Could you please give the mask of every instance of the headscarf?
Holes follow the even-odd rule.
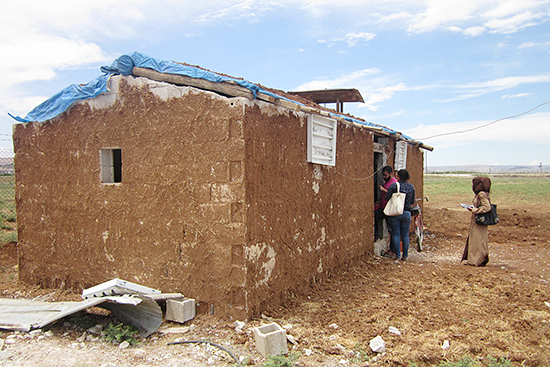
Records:
[[[484,191],[488,193],[490,192],[491,184],[491,180],[487,177],[475,177],[472,182],[472,188],[476,196],[479,192]]]

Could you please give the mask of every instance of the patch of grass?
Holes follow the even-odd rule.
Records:
[[[488,365],[488,367],[511,367],[512,365],[511,361],[507,358],[503,357],[496,359],[498,358],[493,358],[492,356],[488,356],[487,358],[489,362]]]
[[[241,365],[244,366],[248,365],[250,362],[250,356],[247,356],[243,358],[241,362]],[[237,363],[233,363],[230,365],[234,366],[232,365],[237,365]]]
[[[10,225],[4,222],[2,222],[0,226],[0,229],[13,230],[14,228]]]
[[[354,363],[359,363],[370,362],[370,357],[364,347],[358,342],[357,342],[354,347],[355,357],[350,360]]]
[[[15,204],[15,180],[14,175],[0,175],[0,229],[7,230],[0,233],[0,245],[10,242],[17,242],[17,235],[12,224],[16,221]]]
[[[484,365],[470,356],[466,356],[455,362],[448,361],[440,362],[437,367],[480,367]],[[499,358],[495,358],[491,356],[487,356],[488,363],[487,363],[486,367],[512,367],[511,361],[507,358],[503,357]],[[416,363],[409,362],[409,367],[419,367]]]
[[[138,344],[137,337],[138,330],[134,327],[129,325],[125,325],[121,323],[116,325],[114,323],[109,324],[105,330],[105,339],[111,342],[118,342],[120,343],[126,341],[133,346]]]
[[[300,357],[300,353],[294,353],[288,356],[278,356],[268,355],[267,359],[266,360],[262,366],[265,367],[291,367],[293,366],[295,361]]]
[[[442,362],[437,366],[439,367],[479,367],[480,363],[468,356],[466,356],[456,362],[449,362],[451,361]]]
[[[536,205],[541,203],[550,201],[550,178],[545,176],[522,175],[512,176],[489,176],[492,182],[491,193],[491,199],[496,203],[505,203],[511,205],[523,204],[530,205]],[[456,197],[458,202],[470,203],[474,196],[471,186],[473,176],[456,176],[434,175],[424,175],[424,195],[434,202],[443,201],[447,198],[452,197]]]
[[[15,212],[11,212],[7,213],[1,213],[1,217],[6,221],[9,222],[15,222],[17,217]]]
[[[0,212],[5,213],[15,212],[15,179],[14,175],[0,175]]]
[[[17,231],[10,231],[12,232],[8,232],[2,233],[0,235],[0,247],[7,243],[13,242],[17,242]]]

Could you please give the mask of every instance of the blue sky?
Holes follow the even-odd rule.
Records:
[[[324,1],[293,0],[283,1],[213,1],[159,0],[21,1],[1,5],[5,16],[0,27],[0,148],[12,148],[9,139],[14,121],[6,113],[24,116],[35,106],[70,84],[87,82],[100,74],[99,67],[110,63],[122,54],[138,51],[163,60],[181,61],[285,91],[332,88],[358,88],[365,99],[365,104],[347,103],[344,110],[357,117],[398,130],[436,148],[427,157],[429,165],[493,164],[550,164],[550,102],[550,76],[550,0],[435,0],[431,1],[405,0],[358,1],[354,0]],[[432,136],[475,128],[509,116],[521,114],[541,105],[530,113],[511,119],[506,119],[466,133]]]

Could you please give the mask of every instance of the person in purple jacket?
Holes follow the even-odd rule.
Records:
[[[389,229],[389,224],[383,211],[387,204],[388,200],[386,200],[385,195],[387,192],[389,187],[398,180],[393,176],[393,170],[391,166],[384,166],[382,169],[382,177],[384,181],[384,185],[379,185],[379,189],[381,192],[381,199],[379,205],[375,205],[375,219],[378,223],[379,220],[386,220],[387,224]],[[390,247],[381,255],[383,256],[392,258],[396,257],[392,250],[391,241],[391,235],[390,237]],[[376,239],[382,238],[375,225],[375,235]]]

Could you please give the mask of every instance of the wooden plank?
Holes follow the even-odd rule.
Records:
[[[277,103],[275,102],[281,99],[279,99],[260,92],[257,93],[257,98],[264,101],[274,104]]]
[[[171,83],[178,85],[195,87],[197,88],[216,92],[233,97],[244,97],[249,99],[253,99],[253,95],[250,90],[241,86],[223,82],[218,83],[198,78],[194,78],[184,75],[161,73],[157,71],[150,69],[134,67],[133,72],[134,75],[148,78],[153,80]]]
[[[300,105],[300,110],[303,112],[313,114],[319,114],[319,110],[311,107]]]
[[[300,107],[302,107],[296,103],[286,100],[281,99],[277,99],[274,104],[294,111],[300,111]]]
[[[253,100],[253,92],[247,88],[240,86],[236,81],[214,82],[198,78],[193,78],[185,75],[161,73],[151,69],[134,67],[133,74],[137,76],[146,77],[153,80],[172,83],[177,85],[188,86],[216,92],[232,97],[244,97]],[[261,92],[257,92],[257,98],[274,104],[277,98],[276,98]]]
[[[419,146],[424,149],[429,151],[433,151],[434,149],[434,147],[421,143]]]

